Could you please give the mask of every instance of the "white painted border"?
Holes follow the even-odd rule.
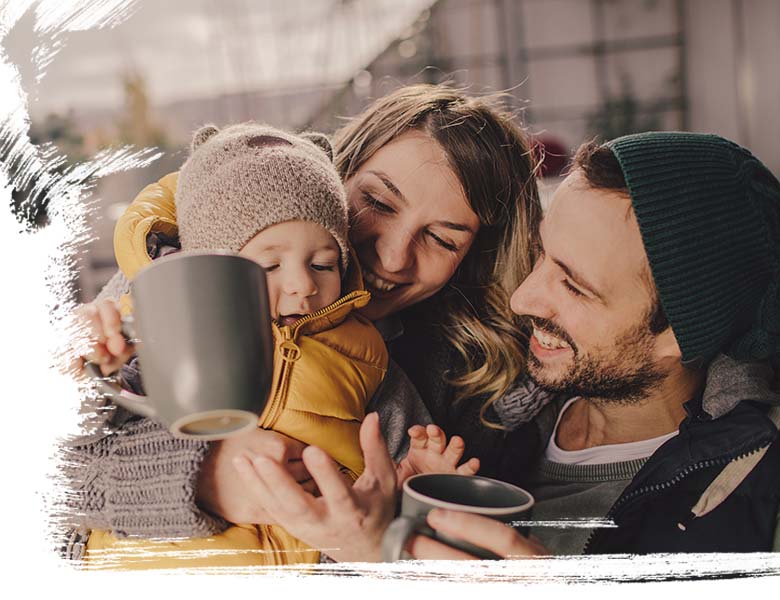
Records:
[[[0,237],[3,281],[0,359],[2,378],[3,434],[0,438],[3,484],[0,506],[3,517],[3,543],[0,553],[5,589],[38,598],[37,592],[88,597],[136,598],[150,590],[152,597],[170,592],[189,598],[218,598],[227,594],[304,594],[308,597],[359,597],[394,598],[407,592],[464,595],[491,587],[490,592],[584,599],[626,598],[657,598],[661,592],[737,595],[777,590],[780,583],[780,559],[777,554],[719,555],[676,555],[554,558],[484,563],[417,562],[388,565],[344,564],[295,571],[281,568],[261,573],[232,573],[229,579],[204,573],[84,573],[59,560],[52,550],[48,513],[50,496],[62,493],[51,478],[56,460],[57,439],[75,423],[80,391],[71,379],[60,374],[58,353],[74,334],[61,301],[72,258],[90,233],[83,229],[83,218],[89,208],[89,186],[61,180],[52,225],[39,233],[23,233],[5,205],[0,210]],[[28,10],[35,10],[44,47],[39,48],[40,76],[44,76],[48,59],[55,60],[63,32],[114,26],[132,14],[133,0],[3,0],[0,4],[0,37]],[[0,113],[9,131],[25,137],[27,129],[27,98],[20,85],[18,73],[0,47]],[[95,177],[146,163],[153,155],[129,151],[95,157],[80,173],[92,172]],[[27,142],[24,150],[32,169],[53,159]],[[10,197],[10,186],[4,172],[0,172],[4,201]]]

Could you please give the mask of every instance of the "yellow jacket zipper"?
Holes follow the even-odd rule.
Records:
[[[279,326],[275,322],[272,326],[281,338],[281,342],[278,347],[282,363],[276,389],[265,410],[261,419],[260,426],[264,428],[272,428],[276,422],[283,407],[284,400],[287,396],[287,391],[292,364],[300,358],[301,351],[296,342],[301,326],[320,317],[331,313],[366,294],[365,291],[357,290],[348,294],[322,309],[301,318],[292,325]]]

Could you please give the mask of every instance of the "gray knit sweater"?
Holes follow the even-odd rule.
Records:
[[[566,515],[565,521],[591,521],[603,518],[648,458],[602,464],[565,464],[552,462],[541,456],[527,484],[529,490],[533,490],[535,503],[529,516],[530,520],[551,522],[561,521],[561,515]],[[529,533],[535,536],[549,552],[555,555],[580,555],[593,529],[582,523],[575,526],[556,523],[555,525],[531,527]],[[567,399],[561,397],[546,406],[534,419],[542,440],[547,440],[552,436],[558,416]]]

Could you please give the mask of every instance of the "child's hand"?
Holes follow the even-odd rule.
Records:
[[[79,307],[76,312],[79,319],[88,329],[88,346],[82,353],[83,358],[100,366],[101,371],[105,376],[116,371],[131,358],[135,347],[127,341],[121,331],[121,316],[116,303],[110,299],[105,299],[99,302],[93,302]]]
[[[475,475],[480,467],[478,458],[472,458],[458,467],[458,463],[462,456],[466,445],[459,436],[453,436],[447,445],[445,433],[437,426],[432,424],[425,427],[418,425],[412,426],[408,431],[410,438],[410,449],[407,455],[397,466],[397,480],[399,489],[407,478],[413,475],[423,473],[455,473],[465,475]]]

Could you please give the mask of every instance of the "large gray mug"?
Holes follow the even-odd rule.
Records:
[[[412,535],[421,534],[482,559],[497,559],[501,557],[485,549],[433,530],[426,522],[426,517],[433,507],[472,513],[492,518],[509,524],[523,519],[534,504],[534,499],[527,491],[507,483],[485,477],[448,474],[419,474],[411,477],[404,482],[402,499],[401,516],[392,522],[384,534],[382,542],[382,560],[389,562],[411,557],[403,550]]]
[[[176,437],[209,440],[221,439],[257,426],[258,419],[267,401],[273,374],[273,342],[265,274],[259,265],[234,253],[179,253],[158,259],[141,271],[132,283],[133,325],[146,397],[123,390],[114,380],[102,377],[95,365],[89,366],[92,374],[98,377],[99,390],[126,409],[160,422]]]

